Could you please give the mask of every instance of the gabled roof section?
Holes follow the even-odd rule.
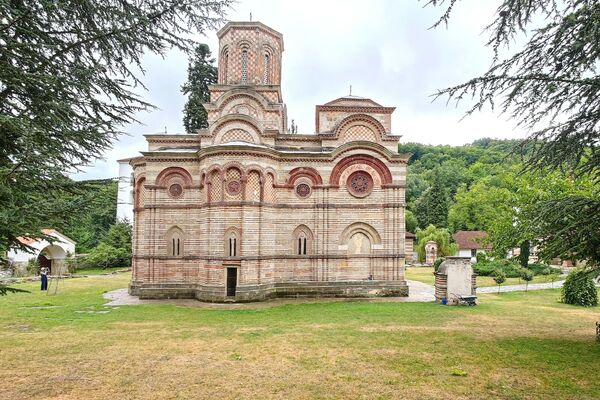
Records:
[[[217,32],[217,36],[220,40],[230,29],[235,28],[249,29],[256,28],[260,29],[269,34],[273,36],[279,40],[281,45],[281,51],[284,51],[283,35],[279,32],[258,21],[230,21],[222,28]]]
[[[488,244],[484,244],[485,239],[487,239],[488,235],[485,231],[458,231],[452,236],[460,249],[491,249],[491,246]]]
[[[323,105],[328,106],[342,106],[346,107],[350,106],[365,107],[383,107],[381,104],[377,103],[371,99],[352,95],[347,95],[349,96],[344,96],[326,103]]]

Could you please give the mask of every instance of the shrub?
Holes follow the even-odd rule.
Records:
[[[494,272],[493,278],[496,283],[498,286],[498,293],[500,293],[500,285],[505,282],[506,278],[506,277],[505,273],[501,270],[500,269],[496,269]]]
[[[30,258],[28,261],[26,268],[26,271],[28,275],[37,275],[40,269],[39,259],[35,258]]]
[[[438,269],[441,264],[444,260],[444,258],[442,257],[437,257],[433,264],[434,270],[436,273]]]
[[[564,284],[562,291],[561,301],[567,304],[580,305],[589,307],[598,305],[598,295],[593,281],[590,275],[586,270],[576,269],[568,275]]]
[[[493,260],[481,263],[478,263],[474,265],[475,272],[479,275],[484,276],[493,276],[495,271],[498,270],[503,271],[506,277],[520,277],[520,268],[518,264],[513,261],[502,259],[497,260]]]
[[[77,269],[101,268],[103,269],[117,267],[129,267],[131,264],[131,252],[126,249],[114,247],[104,243],[101,243],[93,249],[85,256],[78,258],[76,262],[77,264]]]
[[[520,272],[521,272],[521,277],[526,283],[526,292],[528,288],[528,283],[534,278],[534,274],[531,270],[526,268],[522,268]]]
[[[535,274],[533,275],[550,275],[554,273],[556,273],[560,274],[561,270],[559,268],[551,267],[549,265],[541,263],[532,263],[531,265],[530,263],[528,268]]]

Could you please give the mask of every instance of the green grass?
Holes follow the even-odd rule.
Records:
[[[405,278],[409,280],[414,280],[432,285],[434,284],[433,267],[407,267],[406,269]],[[492,277],[486,276],[477,276],[477,286],[482,287],[497,286]],[[542,275],[536,275],[533,280],[529,282],[530,284],[551,282],[550,276]],[[518,278],[507,278],[505,282],[501,285],[510,285],[525,284],[525,281],[521,280]]]
[[[97,268],[79,269],[74,272],[73,275],[94,275],[107,274],[123,270],[125,268],[121,267],[117,267],[115,268],[107,268],[103,269],[101,268]]]
[[[288,304],[256,304],[233,310],[223,306],[208,308],[160,304],[105,308],[102,292],[126,286],[129,278],[127,273],[107,276],[64,280],[56,296],[41,294],[34,283],[16,285],[33,291],[29,294],[14,294],[0,298],[0,382],[0,398],[21,399],[36,398],[85,399],[193,399],[210,398],[347,399],[351,398],[412,399],[538,399],[594,399],[600,397],[600,345],[594,341],[594,322],[600,318],[600,308],[583,308],[560,304],[558,290],[480,295],[481,305],[476,307],[447,307],[432,303],[415,303],[348,301],[322,301]]]

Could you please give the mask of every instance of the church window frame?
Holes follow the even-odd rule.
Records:
[[[264,64],[263,69],[264,67],[263,74],[263,83],[268,86],[271,82],[270,83],[271,67],[271,56],[267,53],[265,53],[264,56],[263,60]]]
[[[241,256],[241,243],[240,238],[241,236],[239,230],[236,228],[231,228],[226,231],[224,238],[224,253],[225,257],[229,257],[232,258]]]
[[[314,252],[312,251],[313,241],[313,235],[311,230],[305,225],[300,225],[293,231],[293,247],[294,255],[300,257],[305,257],[310,255]]]
[[[183,230],[177,226],[173,226],[168,230],[165,238],[166,244],[166,250],[167,256],[172,257],[183,257],[184,252],[185,236]]]
[[[246,49],[242,49],[241,56],[241,84],[246,85],[248,84],[248,50]]]

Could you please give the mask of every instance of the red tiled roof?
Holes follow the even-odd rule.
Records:
[[[457,244],[460,249],[491,249],[491,245],[482,243],[483,240],[488,237],[487,233],[484,231],[457,231],[453,236],[454,240]]]

